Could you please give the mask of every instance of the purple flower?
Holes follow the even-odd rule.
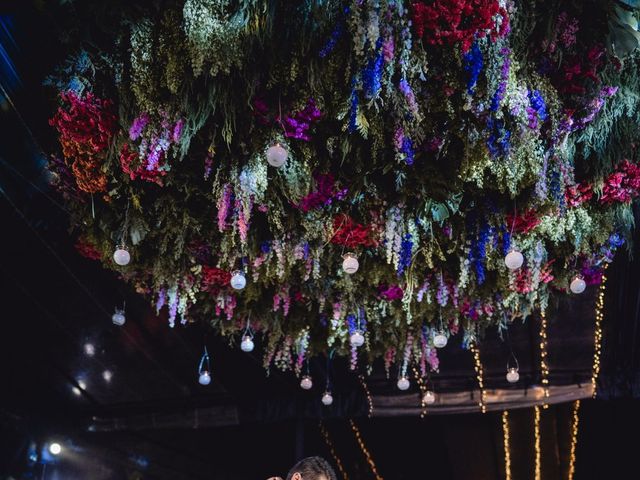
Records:
[[[134,141],[138,139],[144,129],[148,124],[150,120],[147,113],[143,113],[136,118],[135,118],[130,127],[129,132],[129,136],[132,141]]]
[[[172,138],[173,142],[175,143],[179,142],[183,132],[184,124],[185,123],[183,119],[179,119],[175,124],[173,129]]]

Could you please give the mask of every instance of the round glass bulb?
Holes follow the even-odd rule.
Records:
[[[286,148],[278,143],[276,143],[268,147],[266,154],[267,162],[272,166],[278,168],[282,166],[287,161],[288,153]]]
[[[313,384],[312,379],[309,375],[304,375],[306,376],[303,376],[300,383],[300,387],[305,390],[309,390],[312,388]]]
[[[130,254],[125,245],[118,245],[115,250],[113,256],[114,261],[117,265],[121,266],[125,266],[129,264],[130,260]]]
[[[575,294],[580,294],[584,292],[586,288],[586,283],[583,278],[579,276],[575,276],[572,280],[570,284],[570,290]]]
[[[245,335],[242,340],[241,345],[241,350],[248,353],[253,351],[255,346],[254,342],[251,336],[249,335]]]
[[[404,391],[408,390],[410,386],[410,382],[408,378],[404,376],[403,376],[399,378],[397,382],[397,386],[399,390]]]
[[[202,371],[199,375],[199,383],[204,386],[209,385],[211,381],[211,377],[208,371]]]
[[[517,250],[511,250],[505,257],[504,261],[507,268],[511,270],[515,270],[519,269],[522,265],[524,260],[522,253]]]
[[[357,258],[355,254],[350,252],[351,253],[346,253],[343,257],[342,267],[344,272],[348,274],[353,274],[358,271],[359,267],[359,263]]]
[[[509,367],[506,376],[507,381],[510,383],[514,383],[518,382],[519,378],[519,373],[517,368],[515,367]]]
[[[446,335],[442,332],[438,332],[434,334],[433,339],[433,343],[436,348],[444,348],[447,344],[448,340]]]
[[[322,396],[321,400],[323,404],[323,405],[328,406],[332,405],[333,401],[333,399],[332,395],[330,391],[326,391]]]
[[[362,346],[365,342],[365,338],[363,334],[360,330],[356,330],[350,337],[350,343],[352,346],[357,348]]]
[[[62,450],[62,448],[60,444],[56,442],[54,442],[49,445],[49,451],[52,455],[56,455],[56,456],[60,454]]]
[[[112,316],[112,321],[114,325],[121,326],[125,324],[126,319],[123,311],[116,310],[116,311]]]
[[[241,290],[245,288],[246,284],[246,278],[244,272],[239,270],[237,270],[232,273],[232,276],[230,282],[231,286],[236,290]]]
[[[423,398],[423,402],[428,405],[435,403],[435,394],[432,390],[427,390],[424,395]]]

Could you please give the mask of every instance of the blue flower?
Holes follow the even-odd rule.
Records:
[[[465,71],[469,74],[467,82],[467,92],[471,95],[473,95],[478,79],[483,68],[483,58],[482,53],[476,41],[472,47],[463,57]]]

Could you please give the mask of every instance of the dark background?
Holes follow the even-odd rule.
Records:
[[[259,479],[285,472],[298,457],[315,453],[331,458],[318,426],[323,421],[350,478],[374,478],[347,420],[353,417],[383,478],[504,479],[504,456],[500,413],[457,415],[397,416],[367,419],[367,396],[356,376],[340,361],[330,367],[335,403],[329,410],[319,402],[328,370],[322,358],[310,364],[316,387],[310,392],[301,391],[293,374],[273,372],[266,378],[258,345],[253,355],[244,354],[198,324],[170,330],[145,302],[110,273],[74,252],[67,212],[49,187],[45,152],[56,152],[55,138],[47,123],[56,101],[41,83],[66,54],[57,38],[66,21],[55,8],[49,11],[27,1],[0,11],[0,349],[0,478],[95,479]],[[599,479],[617,477],[636,469],[635,435],[640,425],[638,335],[638,257],[621,251],[608,273],[603,360],[598,400],[582,401],[576,479]],[[552,385],[588,384],[592,372],[594,289],[577,300],[554,305],[549,316],[549,356]],[[542,413],[543,479],[567,478],[571,403],[551,407]],[[443,352],[441,373],[433,378],[437,392],[471,391],[476,385],[470,354],[461,350],[457,338]],[[533,478],[533,409],[511,411],[513,478]],[[539,384],[536,318],[513,327],[510,340],[520,360],[523,387]],[[482,349],[488,388],[507,388],[503,373],[509,348],[491,331]],[[374,398],[394,399],[397,391],[379,364],[366,382]],[[206,388],[197,384],[197,365],[205,343],[212,354],[213,383]],[[122,329],[111,325],[112,310],[126,301],[127,323]],[[46,454],[47,445],[58,440],[65,450],[57,459]],[[95,346],[94,356],[85,354],[85,343]],[[105,370],[112,374],[110,382],[103,379]]]

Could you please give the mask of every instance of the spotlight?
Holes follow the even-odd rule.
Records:
[[[54,442],[49,445],[49,451],[51,454],[56,456],[60,454],[62,450],[62,448],[60,444],[56,442]]]
[[[82,393],[82,392],[79,388],[74,386],[72,389],[72,391],[76,396],[80,396]]]
[[[84,351],[87,356],[94,356],[95,354],[95,348],[93,344],[89,343],[85,343],[84,346]]]
[[[111,371],[109,370],[104,370],[103,375],[102,373],[103,378],[106,382],[110,382],[112,378],[113,375]]]

